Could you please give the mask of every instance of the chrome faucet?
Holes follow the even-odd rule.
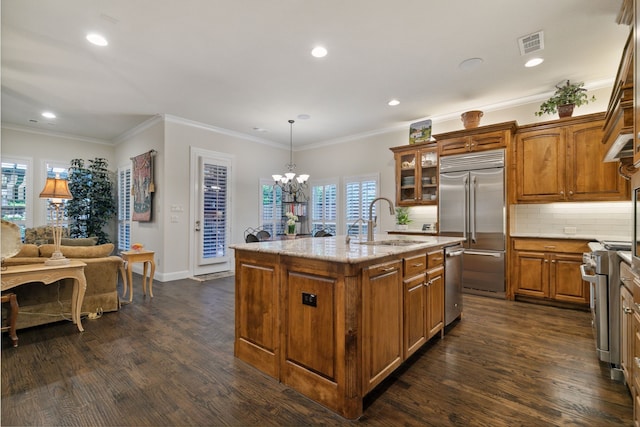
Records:
[[[350,238],[351,240],[349,233],[350,229],[358,223],[361,222],[363,226],[365,223],[364,219],[360,218],[359,218],[356,220],[350,225],[348,227],[346,235],[346,240],[345,240],[347,244],[350,243]]]
[[[393,202],[389,199],[384,197],[378,197],[371,202],[369,208],[369,218],[367,228],[367,241],[373,241],[373,231],[377,217],[374,221],[373,214],[373,207],[376,201],[381,200],[386,200],[389,204],[389,210],[391,215],[395,214]]]

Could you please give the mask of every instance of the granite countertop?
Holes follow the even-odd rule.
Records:
[[[629,265],[632,265],[632,255],[630,251],[617,251],[618,256],[626,263]]]
[[[295,239],[234,244],[228,246],[233,249],[277,254],[347,263],[357,263],[387,256],[438,246],[455,244],[464,240],[460,238],[435,236],[406,236],[401,235],[387,236],[377,236],[374,241],[409,241],[413,244],[396,246],[390,245],[375,245],[363,244],[353,239],[347,244],[345,235],[332,237],[304,238]]]

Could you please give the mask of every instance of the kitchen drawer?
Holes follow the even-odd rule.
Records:
[[[375,265],[368,268],[368,274],[369,278],[372,278],[384,275],[385,274],[389,274],[395,271],[399,271],[402,267],[400,261],[393,261],[387,263]]]
[[[427,254],[422,254],[420,255],[406,258],[403,260],[404,264],[404,277],[410,277],[415,275],[426,271],[427,267]]]
[[[580,253],[591,252],[587,244],[589,241],[568,239],[564,240],[536,239],[531,239],[513,238],[513,249],[518,250],[549,252],[574,253]]]
[[[434,267],[442,266],[444,263],[444,253],[442,249],[439,250],[430,252],[427,253],[427,265],[429,269],[436,268]]]

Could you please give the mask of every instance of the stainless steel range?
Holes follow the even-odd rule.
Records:
[[[629,251],[632,245],[628,242],[600,241],[602,242],[589,242],[590,253],[583,254],[583,263],[581,267],[582,279],[590,283],[590,305],[596,343],[596,349],[599,359],[610,366],[612,379],[622,381],[624,377],[620,365],[620,282],[619,276],[620,260],[617,254],[617,250]]]

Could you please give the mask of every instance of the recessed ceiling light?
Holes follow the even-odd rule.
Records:
[[[461,62],[458,66],[460,70],[467,71],[473,70],[477,68],[483,63],[483,59],[481,58],[470,58]]]
[[[400,104],[400,101],[396,99],[393,99],[388,102],[389,107],[390,106],[396,106]]]
[[[259,127],[253,127],[253,130],[257,132],[267,132],[267,129]]]
[[[103,36],[96,33],[91,33],[86,36],[87,40],[91,43],[98,46],[106,46],[108,45],[108,41]]]
[[[48,111],[46,111],[41,114],[44,118],[55,119],[56,117],[57,116],[53,113]]]
[[[316,57],[317,58],[321,58],[326,56],[328,52],[327,53],[327,49],[321,46],[316,46],[311,52],[312,56]]]
[[[534,67],[541,64],[543,61],[544,63],[544,59],[540,58],[532,58],[525,63],[525,67]]]
[[[306,120],[310,119],[310,115],[308,114],[300,114],[296,117],[300,120]]]

